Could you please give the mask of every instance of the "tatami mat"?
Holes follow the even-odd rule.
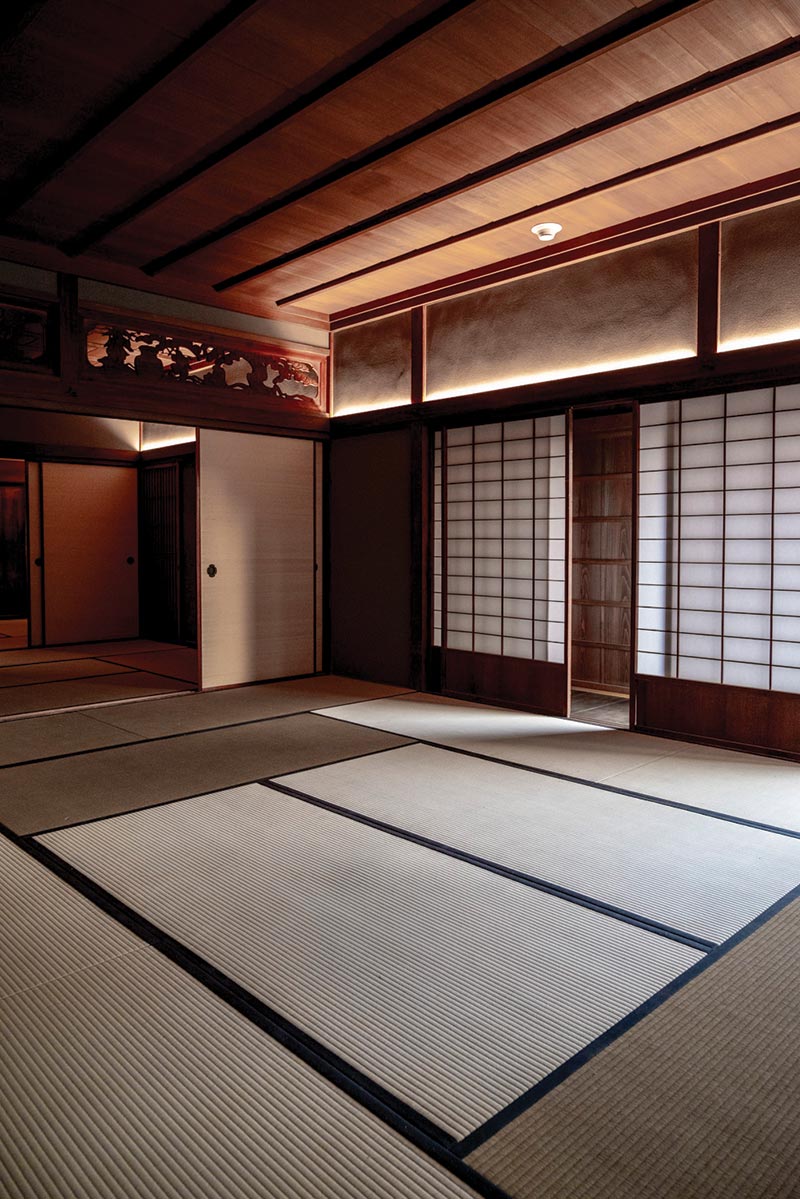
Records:
[[[0,766],[41,758],[81,752],[102,747],[118,745],[140,740],[136,734],[127,733],[95,720],[88,712],[71,712],[54,715],[32,716],[26,719],[0,722]],[[3,792],[3,779],[0,775],[0,798]]]
[[[518,1199],[774,1199],[794,1199],[800,1177],[800,1104],[797,1080],[800,1073],[800,988],[798,984],[797,947],[800,942],[800,902],[794,902],[475,1152],[468,1159]]]
[[[635,767],[678,752],[679,744],[668,740],[551,717],[535,715],[423,694],[412,694],[341,709],[329,707],[320,714],[462,749],[596,781],[623,770]]]
[[[703,956],[685,946],[308,805],[256,784],[45,835],[39,840],[452,1135],[464,1136]]]
[[[6,667],[0,670],[0,690],[8,688],[58,682],[89,677],[110,675],[123,673],[131,668],[126,664],[107,662],[96,659],[84,658],[72,660]]]
[[[608,780],[614,785],[754,821],[800,831],[800,763],[705,746],[677,743],[679,752],[666,759],[620,773]]]
[[[372,758],[345,762],[281,778],[281,783],[321,799],[537,877],[681,931],[719,944],[800,883],[800,840],[569,782],[421,745],[412,745]]]
[[[464,1199],[473,1192],[177,967],[116,924],[17,849],[0,840],[0,858],[15,898],[4,944],[6,998],[0,1000],[4,1034],[0,1057],[0,1192],[16,1199],[229,1199],[397,1199]]]
[[[149,737],[197,731],[245,721],[277,717],[310,710],[328,704],[348,704],[396,694],[399,688],[336,676],[319,676],[287,681],[254,685],[162,700],[157,703],[136,704],[93,714],[97,719],[106,720],[117,727]]]
[[[0,716],[4,716],[37,711],[47,711],[123,700],[148,695],[174,691],[184,685],[160,676],[120,668],[102,677],[93,677],[29,686],[19,686],[0,690]]]
[[[75,654],[86,654],[90,656],[95,656],[113,653],[118,654],[142,653],[175,649],[175,645],[171,643],[139,638],[114,641],[103,641],[73,644],[63,647]]]
[[[39,647],[35,648],[22,648],[10,650],[0,649],[0,670],[13,666],[23,666],[41,663],[74,660],[90,656],[80,651],[76,652],[72,647]]]
[[[134,935],[104,915],[22,850],[0,835],[0,871],[3,881],[3,919],[0,928],[0,998],[12,996],[101,962],[136,950],[142,944]]]
[[[161,741],[141,742],[81,756],[10,767],[0,773],[0,820],[16,832],[22,834],[151,805],[279,773],[283,773],[404,744],[404,739],[307,715],[296,715],[283,720],[223,728]]]
[[[198,655],[196,649],[184,647],[173,647],[168,649],[148,652],[141,651],[129,654],[108,652],[103,654],[105,660],[140,670],[170,677],[183,681],[196,683],[198,675]]]

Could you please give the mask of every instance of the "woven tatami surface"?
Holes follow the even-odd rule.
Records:
[[[518,1199],[795,1199],[800,1193],[800,1036],[800,968],[800,901],[796,901],[471,1155],[469,1161]]]

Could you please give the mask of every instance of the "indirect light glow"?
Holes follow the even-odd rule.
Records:
[[[800,328],[796,328],[775,332],[758,334],[748,337],[730,339],[720,343],[718,348],[722,352],[791,341],[800,340]]]
[[[374,411],[402,406],[410,405],[410,400],[387,400],[387,401],[362,405],[356,404],[349,405],[336,409],[333,414],[334,418],[341,416]]]
[[[531,231],[540,241],[545,242],[553,241],[558,234],[562,231],[562,225],[556,222],[546,222],[532,226]]]
[[[485,392],[594,374],[695,357],[697,351],[693,348],[682,348],[638,357],[591,364],[584,367],[569,369],[560,368],[544,372],[515,376],[477,384],[432,392],[426,396],[426,402]]]
[[[182,437],[174,436],[161,440],[152,441],[142,446],[142,450],[145,451],[190,443],[194,443],[196,439],[192,430],[191,434]]]

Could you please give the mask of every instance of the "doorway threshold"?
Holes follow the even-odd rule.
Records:
[[[576,689],[572,689],[570,718],[577,721],[596,724],[607,727],[628,730],[630,726],[629,696],[623,693],[615,693]]]

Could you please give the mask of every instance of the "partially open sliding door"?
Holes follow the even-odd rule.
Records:
[[[198,431],[198,476],[200,529],[201,685],[208,688],[312,673],[321,666],[319,571],[321,525],[318,500],[322,448],[313,441],[202,429]]]
[[[559,415],[447,429],[436,435],[434,493],[434,644],[440,656],[442,690],[448,693],[514,704],[562,716],[568,709],[568,674],[565,651],[566,605],[566,417]]]

